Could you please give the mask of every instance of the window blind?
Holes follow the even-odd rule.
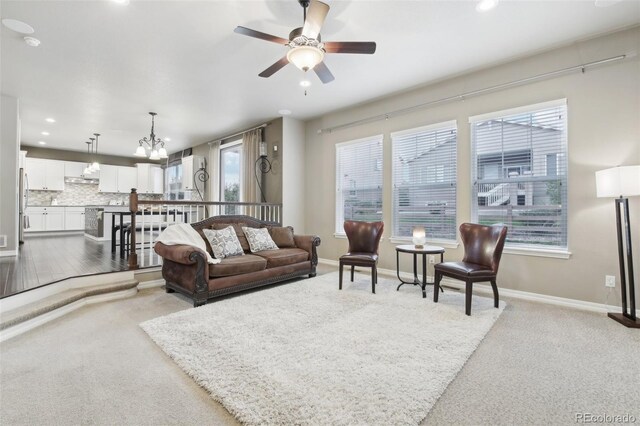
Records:
[[[456,215],[457,211],[456,194],[457,166],[457,123],[453,121],[391,134],[392,143],[393,207],[393,237],[410,237],[414,226],[425,226],[428,240],[456,240]]]
[[[382,221],[382,173],[383,161],[382,146],[383,138],[381,134],[373,137],[336,145],[336,233],[344,233],[344,220],[373,221]]]
[[[507,245],[514,247],[554,249],[567,249],[567,114],[566,99],[495,114],[486,114],[481,117],[470,119],[472,129],[472,176],[473,182],[472,217],[474,221],[484,224],[503,223],[508,226]]]

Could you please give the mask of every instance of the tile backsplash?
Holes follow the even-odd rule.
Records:
[[[58,205],[74,206],[97,205],[109,205],[111,201],[124,205],[128,205],[129,194],[107,193],[98,192],[98,184],[65,183],[65,187],[64,191],[48,191],[30,190],[28,195],[29,197],[28,204],[32,206],[51,205],[52,200],[56,199]],[[164,197],[161,195],[139,195],[140,200],[151,200],[155,199],[159,200]]]

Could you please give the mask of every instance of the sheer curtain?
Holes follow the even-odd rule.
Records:
[[[242,167],[244,178],[242,181],[243,189],[243,202],[260,202],[260,194],[255,172],[256,162],[259,157],[259,146],[262,139],[262,129],[254,129],[243,134],[243,167]],[[258,178],[262,179],[260,173]]]
[[[208,164],[210,165],[209,170],[209,201],[215,202],[220,201],[220,149],[221,141],[209,142],[209,153]],[[220,215],[219,206],[212,206],[212,210],[211,215]]]

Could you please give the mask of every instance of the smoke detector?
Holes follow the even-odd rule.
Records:
[[[39,39],[33,37],[27,36],[23,38],[25,39],[23,40],[27,43],[26,44],[32,47],[38,47],[40,44],[41,43]]]

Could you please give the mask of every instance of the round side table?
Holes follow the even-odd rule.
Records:
[[[426,297],[426,286],[435,284],[432,282],[427,282],[427,255],[440,254],[440,263],[442,263],[445,250],[443,247],[426,245],[421,248],[418,248],[414,245],[400,245],[396,247],[396,254],[397,276],[401,283],[397,286],[397,292],[403,284],[421,285],[423,297]],[[414,281],[405,281],[400,277],[399,264],[399,254],[402,253],[408,253],[413,255],[413,265]],[[422,254],[422,281],[418,280],[417,267],[417,256]],[[441,286],[440,289],[443,291]]]

